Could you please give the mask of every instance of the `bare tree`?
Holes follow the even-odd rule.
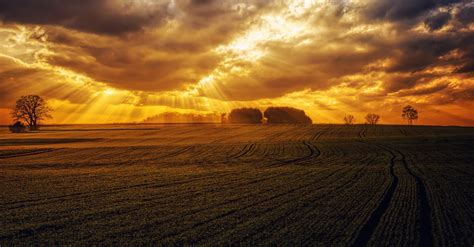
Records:
[[[365,118],[368,124],[375,125],[377,124],[380,118],[380,116],[376,114],[368,113],[370,114],[367,114]]]
[[[409,105],[407,106],[405,106],[402,111],[402,115],[403,119],[407,120],[408,123],[411,124],[418,119],[418,113],[416,109]]]
[[[344,117],[344,121],[346,125],[347,124],[350,125],[355,123],[355,117],[352,115],[347,115]]]
[[[15,121],[24,121],[28,126],[30,130],[38,129],[39,122],[47,118],[51,118],[50,114],[52,110],[47,104],[46,101],[37,95],[26,95],[28,96],[23,96],[18,99],[14,108],[11,113],[12,116]]]

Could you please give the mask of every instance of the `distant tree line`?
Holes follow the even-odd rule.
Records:
[[[343,118],[345,124],[350,125],[354,124],[355,122],[355,117],[352,115],[348,115],[344,116],[344,120]]]
[[[290,107],[269,107],[262,113],[260,109],[254,108],[243,108],[233,109],[228,115],[226,119],[224,113],[222,116],[222,123],[258,124],[262,123],[273,124],[312,124],[311,118],[302,110]]]
[[[263,113],[257,108],[242,108],[234,109],[228,114],[225,113],[221,114],[221,123],[235,123],[258,124],[262,123],[275,124],[312,124],[312,119],[306,115],[305,111],[290,107],[268,107]],[[411,124],[418,119],[418,110],[409,105],[402,109],[402,118]],[[365,117],[365,124],[374,125],[378,124],[381,118],[380,115],[373,113],[368,113]],[[343,120],[345,124],[350,125],[355,124],[356,120],[354,116],[350,114],[344,116]]]
[[[221,123],[235,123],[258,124],[264,123],[273,124],[312,124],[312,119],[302,110],[290,107],[269,107],[262,113],[260,109],[256,108],[242,108],[234,109],[228,114],[223,112],[220,116],[217,114],[200,114],[167,112],[149,118],[144,122],[182,122],[189,123],[216,122],[220,119]],[[49,107],[44,99],[37,95],[27,95],[19,98],[16,103],[11,113],[12,118],[16,121],[13,125],[9,126],[10,132],[19,133],[38,129],[41,121],[51,117],[52,109]],[[413,124],[418,118],[418,112],[414,107],[407,105],[402,110],[402,117],[409,124]],[[366,124],[376,125],[380,121],[380,116],[374,113],[370,113],[365,116]],[[350,125],[355,123],[355,117],[351,114],[344,116],[344,123]]]
[[[380,116],[376,114],[370,113],[365,116],[366,124],[375,125],[377,124],[380,119]],[[343,120],[346,125],[351,125],[355,123],[356,121],[354,116],[352,115],[347,115],[345,116],[344,116]]]
[[[408,105],[409,106],[405,106],[402,110],[402,118],[408,122],[408,124],[411,124],[418,119],[418,111],[414,108],[412,106]],[[379,122],[380,118],[380,116],[376,114],[372,113],[368,113],[365,117],[366,122],[364,123],[366,124],[375,125]],[[356,121],[354,116],[349,114],[350,115],[345,115],[343,119],[344,123],[348,125],[354,124]]]

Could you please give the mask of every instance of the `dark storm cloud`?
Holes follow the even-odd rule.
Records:
[[[464,102],[473,102],[474,100],[474,87],[468,87],[455,89],[447,87],[449,88],[444,89],[443,94],[439,95],[439,97],[436,97],[429,103],[434,104],[439,104],[439,105]]]
[[[221,34],[229,34],[242,27],[243,21],[259,13],[260,10],[270,4],[272,0],[244,0],[240,1],[228,0],[177,0],[176,3],[178,10],[184,14],[183,18],[177,18],[187,27],[192,31],[196,29],[208,28],[216,25],[220,27],[220,28],[214,30]]]
[[[419,17],[426,12],[436,7],[445,6],[453,4],[462,1],[460,0],[376,0],[371,2],[367,5],[366,14],[368,18],[375,19],[384,19],[392,21],[398,21],[411,19]]]
[[[431,30],[429,31],[434,31],[439,29],[443,27],[451,18],[451,14],[448,12],[440,12],[438,13],[437,13],[428,17],[425,21],[425,25]]]
[[[460,8],[459,12],[456,15],[457,21],[458,19],[461,23],[466,24],[466,25],[474,22],[474,5],[470,5],[472,6],[467,6],[463,8]]]
[[[397,50],[398,54],[394,56],[392,65],[387,70],[387,72],[414,72],[419,71],[431,66],[439,65],[442,63],[441,56],[445,55],[450,52],[456,50],[460,51],[463,55],[461,59],[453,60],[450,62],[457,63],[468,60],[473,60],[474,58],[465,55],[472,53],[473,49],[472,41],[474,38],[474,33],[462,33],[450,32],[437,35],[431,34],[420,34],[412,33],[403,38],[393,49]]]
[[[453,93],[453,97],[458,100],[469,101],[474,101],[474,88],[464,88],[466,89],[462,89],[457,92]]]
[[[424,81],[426,82],[426,76],[428,75],[420,74],[415,75],[413,74],[402,74],[400,75],[391,75],[387,76],[385,84],[385,92],[389,93],[396,92],[397,92],[404,89],[409,89],[414,87],[418,84]]]
[[[447,83],[441,83],[441,84],[433,86],[428,88],[418,89],[407,90],[399,93],[398,95],[401,96],[420,96],[427,95],[439,92],[447,88],[448,88],[449,84]]]
[[[145,12],[137,11],[128,11],[133,5],[132,1],[126,4],[119,5],[109,0],[69,0],[65,1],[55,0],[0,0],[0,20],[6,22],[26,24],[51,25],[61,26],[87,32],[103,34],[118,34],[140,30],[146,25],[158,19],[164,19],[166,12],[166,6],[162,5],[153,5],[154,9]]]
[[[142,50],[132,47],[128,49],[116,47],[116,49],[107,49],[100,47],[88,47],[81,50],[72,50],[70,56],[58,55],[48,57],[49,63],[59,66],[65,67],[77,72],[86,74],[98,81],[104,82],[114,87],[132,90],[157,91],[161,91],[181,89],[187,84],[195,83],[199,79],[201,75],[210,71],[216,63],[216,58],[205,53],[198,53],[190,55],[186,55],[186,53],[178,53],[164,57],[154,57],[153,50]],[[75,54],[80,55],[88,54],[91,58],[86,60],[74,59]]]
[[[474,61],[470,61],[469,63],[463,65],[455,71],[458,73],[473,73],[474,71]]]
[[[455,91],[443,90],[448,88],[447,84],[437,84],[436,86],[428,88],[423,88],[423,85],[429,84],[435,80],[442,77],[448,78],[456,75],[456,73],[465,74],[468,79],[470,74],[474,69],[474,45],[471,43],[474,38],[474,33],[468,32],[444,32],[439,34],[429,33],[422,34],[412,33],[407,33],[402,39],[387,50],[392,50],[395,52],[389,54],[392,60],[391,64],[385,70],[386,74],[384,88],[386,93],[392,93],[399,92],[398,96],[419,96],[437,93],[442,90],[447,99]],[[429,69],[438,68],[451,68],[455,67],[453,72],[429,72]],[[423,89],[413,89],[421,86]]]

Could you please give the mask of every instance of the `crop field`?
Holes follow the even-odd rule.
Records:
[[[319,125],[197,125],[114,125],[46,126],[38,133],[10,134],[6,128],[0,131],[0,245],[25,244],[75,244],[79,245],[99,243],[119,244],[196,245],[256,245],[385,246],[474,246],[474,128],[417,126]]]

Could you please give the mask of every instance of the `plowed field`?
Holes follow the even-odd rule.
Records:
[[[198,245],[251,245],[394,246],[474,246],[474,128],[417,126],[317,125],[302,126],[294,125],[204,125],[140,125],[54,126],[44,127],[40,133],[11,134],[5,129],[0,131],[0,245],[22,244],[75,244],[79,245],[101,243],[119,244]]]

